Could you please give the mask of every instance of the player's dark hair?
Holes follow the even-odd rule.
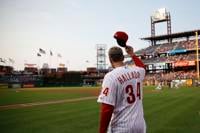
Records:
[[[114,46],[115,47],[110,48],[108,54],[109,54],[109,58],[113,61],[116,62],[125,60],[124,59],[124,57],[122,49],[118,47]]]

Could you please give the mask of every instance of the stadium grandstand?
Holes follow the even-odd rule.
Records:
[[[143,40],[151,42],[151,45],[146,48],[136,51],[137,56],[138,56],[142,59],[146,66],[147,74],[145,83],[148,85],[155,85],[159,83],[159,82],[163,82],[164,84],[168,84],[173,80],[188,80],[188,84],[190,84],[194,83],[195,79],[197,79],[197,72],[196,45],[195,33],[196,33],[200,34],[200,30],[193,30],[191,31],[182,32],[176,33],[156,36],[150,37],[140,38]],[[132,63],[131,59],[125,63],[131,64],[133,64]],[[198,40],[198,44],[200,48],[200,40]],[[171,40],[171,43],[166,41]]]
[[[108,71],[107,69],[99,71],[96,67],[90,67],[85,71],[68,71],[67,68],[63,67],[58,67],[57,69],[51,68],[44,68],[38,69],[37,67],[33,66],[28,66],[24,67],[24,70],[18,71],[14,71],[13,67],[5,66],[0,66],[0,86],[6,86],[10,88],[23,88],[44,87],[49,87],[78,86],[95,86],[101,83],[104,76]]]
[[[160,84],[169,85],[174,81],[178,81],[177,80],[186,82],[187,85],[195,85],[199,83],[199,58],[198,52],[199,54],[200,41],[198,38],[200,33],[200,29],[194,30],[175,33],[171,33],[172,29],[170,12],[169,12],[164,8],[162,8],[153,13],[151,17],[151,36],[142,38],[140,39],[142,40],[150,42],[149,46],[143,49],[136,51],[136,55],[142,59],[146,66],[146,72],[145,85],[156,85]],[[162,23],[167,22],[167,34],[161,35],[156,35],[155,25],[158,23]],[[126,64],[132,64],[132,61],[127,59]]]

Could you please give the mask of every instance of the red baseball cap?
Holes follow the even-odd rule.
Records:
[[[127,42],[128,38],[128,37],[127,33],[126,33],[122,31],[118,31],[114,34],[114,38],[118,40],[123,40],[121,41]]]

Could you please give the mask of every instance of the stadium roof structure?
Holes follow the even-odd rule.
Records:
[[[198,35],[200,35],[200,29],[196,30],[195,30],[183,32],[174,33],[165,35],[152,36],[150,37],[141,38],[141,40],[154,41],[160,41],[165,40],[178,38],[182,38],[186,37],[187,38],[195,36],[195,32],[198,32]]]

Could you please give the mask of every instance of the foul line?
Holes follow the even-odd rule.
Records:
[[[0,110],[16,109],[30,107],[37,106],[48,105],[55,104],[64,103],[75,102],[94,99],[98,98],[95,96],[91,96],[93,97],[86,97],[71,99],[60,100],[52,101],[44,102],[40,102],[28,103],[20,104],[6,105],[0,106]]]

